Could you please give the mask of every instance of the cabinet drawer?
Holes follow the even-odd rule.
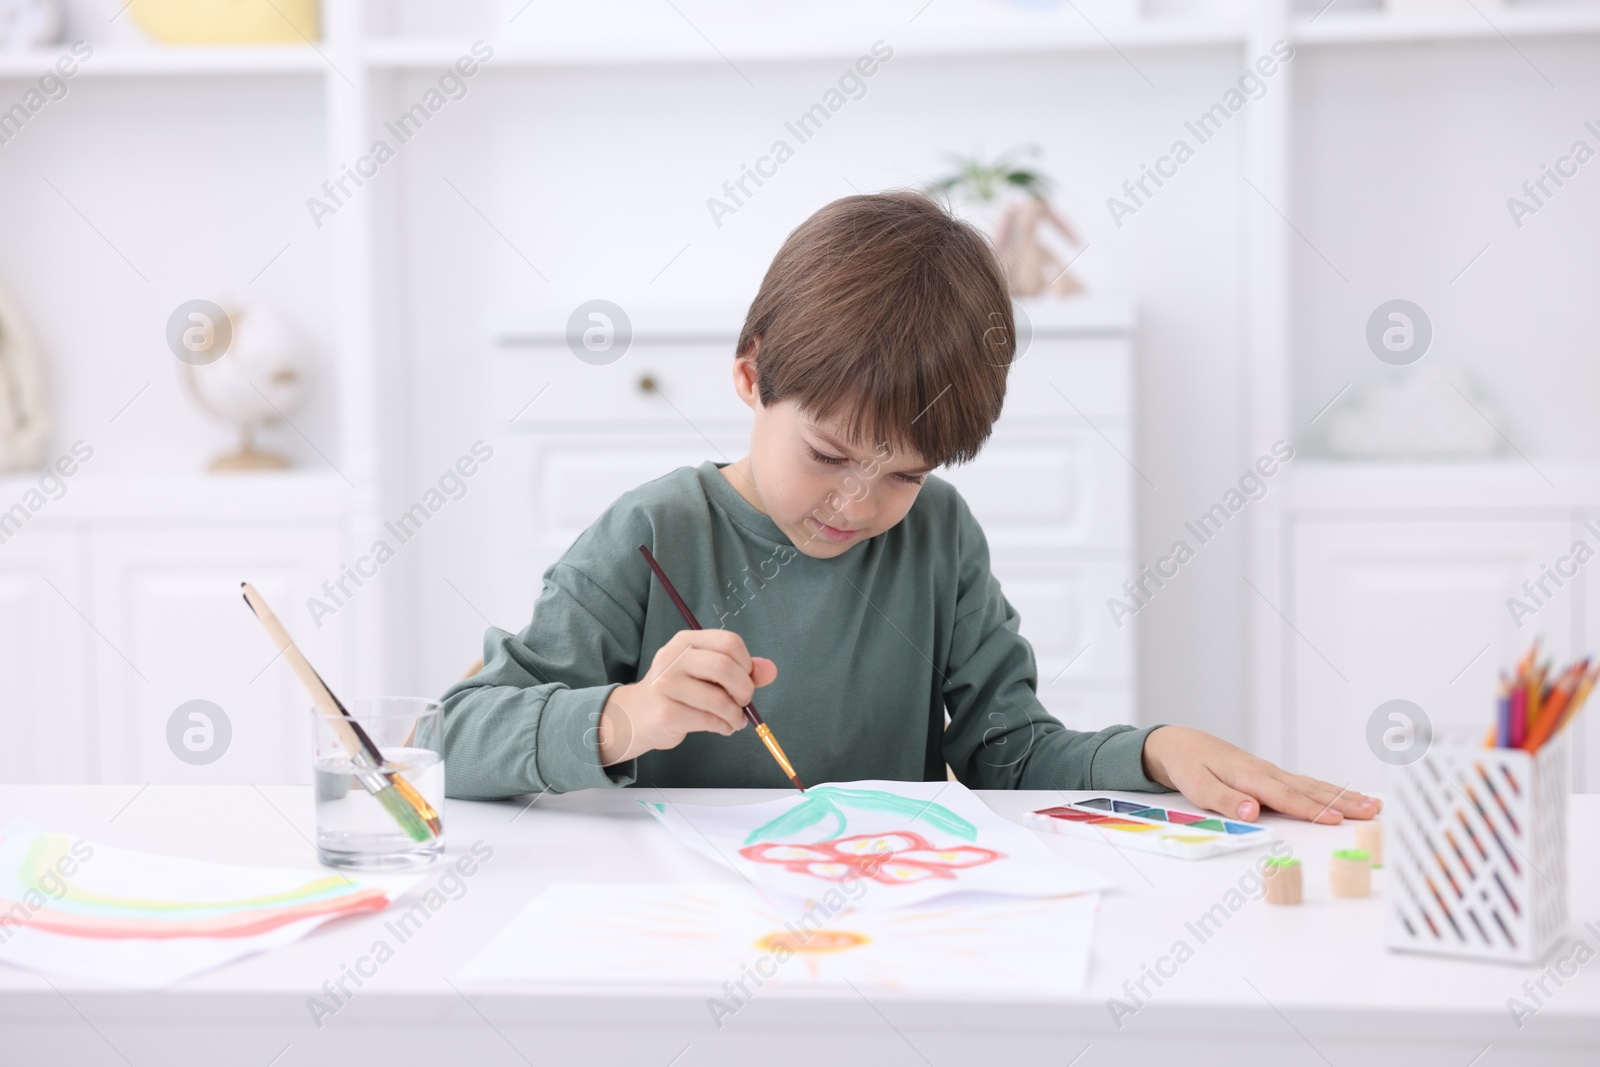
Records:
[[[514,403],[512,429],[554,424],[592,424],[598,421],[696,423],[705,420],[749,420],[750,412],[734,392],[732,381],[733,339],[724,345],[713,343],[634,344],[617,362],[598,366],[582,362],[564,346],[542,344],[496,350],[491,360],[491,388],[501,407]],[[518,411],[537,395],[537,401]]]
[[[1125,682],[1133,677],[1134,629],[1127,619],[1119,630],[1105,607],[1107,598],[1119,594],[1120,583],[1128,576],[1130,564],[1122,556],[1077,556],[1067,552],[1063,558],[1028,558],[1001,551],[992,555],[991,570],[1002,585],[1002,592],[1021,617],[1021,632],[1033,647],[1038,666],[1040,691],[1053,688],[1063,691],[1079,683]]]
[[[1104,419],[1098,425],[1116,447],[1073,416],[1074,429],[1037,431],[1019,428],[1015,423],[1003,423],[974,462],[938,472],[959,490],[983,528],[992,549],[1014,547],[1084,547],[1125,548],[1131,537],[1130,470],[1117,450],[1128,451],[1130,432],[1126,418]]]
[[[750,412],[734,393],[731,379],[734,337],[724,341],[634,343],[617,362],[596,366],[581,361],[563,345],[538,343],[497,349],[492,356],[491,393],[503,404],[540,398],[513,422],[518,426],[555,423],[591,423],[597,420],[658,421],[747,418]],[[1101,419],[1129,415],[1130,344],[1123,338],[1036,338],[1011,371],[1003,420],[1018,418],[1042,419],[1051,425],[1083,427],[1086,418],[1098,424]]]
[[[508,435],[495,443],[497,456],[505,455],[506,489],[495,494],[492,551],[496,576],[486,609],[493,619],[517,620],[517,628],[525,624],[542,587],[542,574],[601,513],[624,493],[682,466],[736,459],[747,453],[749,426],[723,420],[701,422],[705,435],[679,421],[677,429],[611,433],[537,433]]]
[[[1008,384],[1005,416],[1066,420],[1069,425],[1081,423],[1083,416],[1098,422],[1102,416],[1130,416],[1132,409],[1131,384],[1132,379],[1131,346],[1127,338],[1035,337],[1021,358],[1014,363]]]

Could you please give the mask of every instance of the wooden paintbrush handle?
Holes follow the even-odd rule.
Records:
[[[352,726],[341,711],[335,698],[300,651],[290,635],[264,599],[249,582],[241,583],[245,599],[302,685],[350,755],[359,763],[363,762],[367,755]]]

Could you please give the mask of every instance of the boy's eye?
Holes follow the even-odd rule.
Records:
[[[903,482],[913,485],[922,485],[925,481],[926,475],[913,475],[901,473],[894,476]]]
[[[838,465],[846,462],[845,458],[825,455],[812,447],[808,446],[808,450],[812,459],[818,462],[829,465]]]

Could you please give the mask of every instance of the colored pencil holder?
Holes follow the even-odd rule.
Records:
[[[1568,731],[1560,731],[1534,755],[1518,749],[1486,748],[1469,744],[1434,744],[1422,758],[1394,774],[1395,804],[1389,819],[1391,835],[1387,877],[1387,944],[1391,949],[1528,964],[1541,962],[1563,935],[1569,918],[1566,829],[1569,776]]]

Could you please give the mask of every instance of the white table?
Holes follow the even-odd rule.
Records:
[[[718,1031],[703,998],[621,987],[602,992],[487,992],[449,979],[540,889],[552,881],[694,881],[735,879],[674,841],[633,803],[662,793],[587,792],[499,803],[449,802],[445,815],[454,856],[479,839],[494,850],[492,859],[335,1016],[315,1026],[306,1000],[371,948],[388,914],[341,920],[286,949],[247,959],[158,993],[109,990],[0,966],[0,1064],[293,1067],[308,1064],[566,1065],[584,1063],[687,1067],[706,1064],[1040,1065],[1238,1064],[1441,1067],[1600,1063],[1600,956],[1586,964],[1519,1031],[1506,1004],[1539,969],[1392,954],[1381,947],[1381,870],[1371,900],[1332,901],[1326,890],[1326,856],[1352,840],[1352,830],[1266,819],[1307,863],[1307,903],[1289,909],[1251,901],[1203,944],[1185,927],[1235,886],[1254,853],[1188,862],[1053,835],[1044,838],[1063,855],[1109,875],[1123,889],[1104,895],[1088,991],[1074,1000],[955,1002],[886,993],[822,995],[764,990]],[[0,786],[0,823],[17,816],[108,844],[223,861],[314,867],[310,787]],[[1580,924],[1600,921],[1600,863],[1593,834],[1572,840],[1572,933],[1600,951],[1600,940]],[[1195,954],[1118,1029],[1106,1002],[1183,938]],[[992,808],[1006,817],[1061,801],[1062,793],[980,793]],[[752,802],[780,793],[683,789],[666,794],[702,804]],[[1575,795],[1574,825],[1600,820],[1600,795]],[[431,871],[413,894],[436,883]]]

